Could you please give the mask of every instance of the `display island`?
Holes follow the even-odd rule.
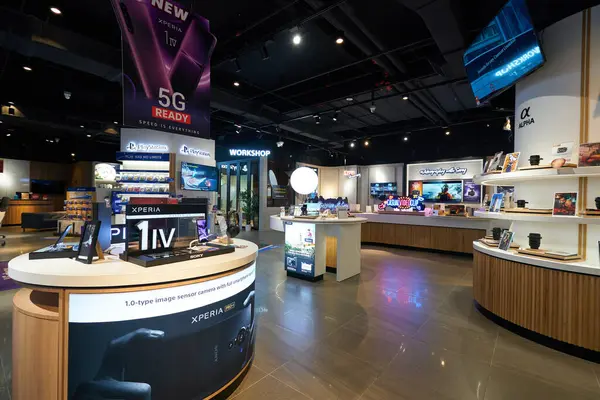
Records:
[[[254,307],[256,259],[259,248],[253,243],[235,239],[235,252],[147,268],[110,256],[88,265],[69,259],[30,260],[28,253],[9,261],[8,276],[26,286],[15,294],[13,304],[13,400],[45,399],[137,399],[144,400],[177,399],[186,400],[211,398],[227,390],[232,390],[250,367],[254,354],[255,330]]]

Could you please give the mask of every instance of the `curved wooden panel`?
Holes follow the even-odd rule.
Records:
[[[550,269],[504,260],[475,251],[473,269],[473,290],[475,300],[484,308],[497,316],[524,328],[554,339],[591,350],[600,351],[600,277]]]
[[[452,228],[444,227],[398,224],[388,223],[369,222],[362,225],[361,234],[361,242],[389,245],[394,245],[437,250],[467,253],[473,253],[473,241],[484,237],[486,233],[485,229]]]

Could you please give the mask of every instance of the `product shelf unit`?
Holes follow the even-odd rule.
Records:
[[[546,169],[522,170],[508,173],[476,175],[473,179],[476,184],[489,185],[510,185],[514,183],[545,179],[561,179],[568,178],[591,177],[600,177],[600,167],[578,167],[576,168],[561,168],[557,169],[551,168]]]
[[[483,218],[500,220],[521,221],[533,222],[552,223],[573,224],[577,224],[600,225],[600,217],[567,216],[556,216],[541,214],[530,214],[508,213],[501,212],[499,213],[483,211],[475,211],[474,216],[478,218]]]

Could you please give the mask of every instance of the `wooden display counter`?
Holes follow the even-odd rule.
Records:
[[[361,242],[366,243],[412,247],[416,248],[473,254],[473,241],[485,237],[490,221],[472,218],[447,216],[443,217],[427,217],[410,213],[396,213],[396,215],[373,213],[361,213],[356,216],[367,218],[368,222],[362,226]]]
[[[10,200],[3,224],[4,225],[21,225],[21,213],[40,213],[57,211],[55,203],[51,200]]]
[[[153,396],[168,398],[168,393],[185,393],[186,398],[212,398],[220,393],[233,391],[250,367],[253,359],[256,333],[254,305],[257,245],[236,238],[235,243],[246,247],[227,254],[146,268],[110,256],[91,265],[86,265],[70,259],[29,260],[26,254],[10,260],[8,276],[28,286],[17,292],[13,299],[12,398],[16,400],[79,400],[95,398],[131,398],[148,400]],[[190,352],[194,356],[182,361]]]
[[[473,291],[475,300],[484,313],[503,324],[507,322],[506,327],[537,341],[589,359],[600,360],[600,342],[600,268],[586,265],[582,263],[570,263],[539,259],[494,249],[489,249],[474,242]]]

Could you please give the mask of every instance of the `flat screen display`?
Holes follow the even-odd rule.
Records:
[[[481,185],[476,184],[471,180],[465,180],[463,183],[463,202],[477,203],[481,203]]]
[[[524,0],[512,0],[507,2],[493,20],[483,29],[465,52],[463,58],[466,71],[478,105],[488,100],[514,84],[518,80],[541,66],[545,61],[537,35],[535,31],[526,5]]]
[[[462,181],[423,181],[423,191],[422,196],[426,202],[447,203],[461,203],[463,191]]]
[[[370,192],[371,196],[392,195],[397,195],[397,186],[396,182],[386,182],[382,183],[371,183]]]
[[[65,182],[61,181],[45,180],[31,179],[30,184],[30,188],[32,193],[43,194],[62,194],[64,195],[66,188]]]
[[[217,183],[218,171],[216,167],[213,167],[183,162],[181,164],[181,186],[183,190],[208,191],[218,191]]]

